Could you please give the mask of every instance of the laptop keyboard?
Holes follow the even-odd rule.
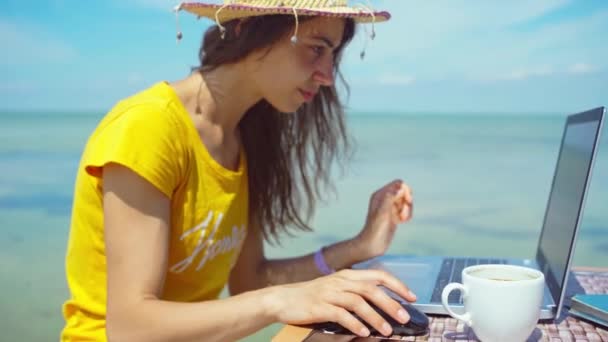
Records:
[[[462,283],[462,271],[465,267],[482,264],[505,264],[508,262],[503,259],[488,259],[466,258],[444,258],[442,262],[441,269],[437,278],[431,299],[431,303],[441,303],[441,295],[444,287],[451,282],[455,282]],[[463,304],[461,292],[456,290],[451,292],[448,298],[448,303],[453,304]]]

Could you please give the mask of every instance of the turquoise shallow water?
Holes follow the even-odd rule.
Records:
[[[351,237],[358,232],[364,221],[369,197],[373,191],[395,178],[402,178],[415,190],[415,219],[400,228],[388,253],[497,255],[507,257],[528,257],[533,255],[540,230],[564,122],[564,116],[453,114],[392,115],[379,113],[357,113],[349,116],[349,126],[358,146],[345,174],[336,183],[336,193],[320,206],[313,221],[316,231],[284,240],[282,247],[267,246],[270,257],[294,256],[314,251],[321,245]],[[8,340],[37,341],[56,340],[62,325],[61,304],[67,295],[63,265],[75,171],[85,140],[100,118],[101,114],[26,113],[0,113],[0,272],[0,329]],[[608,142],[604,135],[596,163],[575,256],[575,265],[608,266]],[[280,327],[275,325],[246,340],[267,341]]]

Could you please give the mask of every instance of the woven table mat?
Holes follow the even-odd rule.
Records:
[[[608,330],[599,327],[577,319],[567,314],[567,309],[554,323],[547,323],[539,324],[528,340],[528,342],[536,341],[559,342],[573,341],[580,342],[584,341],[603,342],[608,342]],[[407,341],[452,342],[460,342],[479,341],[472,330],[464,324],[452,318],[448,318],[444,316],[430,316],[430,332],[427,336],[411,337],[405,337],[393,336],[392,339]],[[597,294],[608,293],[608,272],[573,272],[585,292],[589,294]]]

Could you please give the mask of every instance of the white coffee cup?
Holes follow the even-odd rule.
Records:
[[[506,341],[510,342],[525,341],[533,332],[539,318],[544,290],[544,276],[542,272],[526,267],[498,264],[478,265],[465,268],[462,272],[462,283],[450,283],[442,291],[442,303],[444,307],[451,316],[463,322],[472,328],[478,338],[483,341],[499,342]],[[448,306],[448,296],[455,288],[462,292],[465,311],[462,315],[457,314]]]

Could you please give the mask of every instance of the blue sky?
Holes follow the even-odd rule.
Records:
[[[354,111],[416,112],[421,111],[464,112],[565,113],[608,104],[608,0],[536,0],[484,1],[378,0],[371,2],[375,8],[392,11],[393,21],[376,25],[377,38],[368,44],[367,58],[362,62],[358,56],[364,44],[364,31],[360,30],[350,47],[342,68],[351,86],[351,97],[347,105]],[[119,99],[161,80],[175,80],[184,77],[195,63],[202,32],[212,23],[182,13],[179,17],[185,39],[177,46],[175,42],[175,19],[170,10],[177,2],[165,0],[43,1],[1,0],[0,8],[0,110],[43,110],[106,111]]]

